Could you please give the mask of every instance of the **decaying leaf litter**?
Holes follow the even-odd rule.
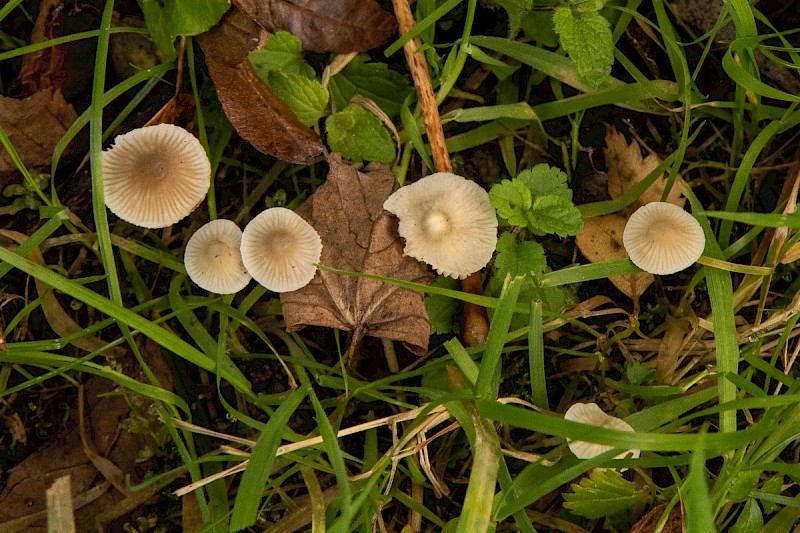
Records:
[[[235,2],[219,25],[198,29],[165,12],[171,26],[148,30],[161,50],[124,75],[137,54],[113,58],[119,81],[178,75],[142,94],[146,109],[120,108],[124,117],[105,136],[147,124],[180,122],[207,146],[217,176],[208,201],[186,220],[166,230],[148,232],[111,220],[111,227],[91,211],[90,177],[81,162],[87,151],[70,127],[90,102],[75,87],[88,88],[92,67],[78,64],[75,44],[48,47],[26,55],[0,101],[0,125],[8,138],[1,174],[13,201],[1,214],[23,213],[9,221],[3,249],[30,252],[25,263],[4,254],[1,423],[10,426],[0,444],[22,460],[21,446],[47,444],[6,475],[0,470],[0,523],[17,531],[41,526],[45,489],[70,468],[79,531],[118,519],[140,529],[154,525],[197,531],[212,521],[234,530],[258,521],[258,528],[280,532],[308,527],[346,530],[360,520],[376,529],[500,528],[650,530],[659,519],[671,528],[715,523],[742,528],[792,521],[792,507],[749,496],[754,490],[776,500],[793,496],[794,480],[781,473],[791,465],[797,292],[791,251],[797,248],[793,222],[798,180],[792,110],[768,106],[758,115],[741,102],[791,101],[791,72],[767,48],[739,70],[747,27],[739,11],[734,32],[716,40],[711,53],[723,57],[716,68],[740,84],[718,84],[710,98],[746,109],[736,119],[703,114],[715,101],[697,102],[675,89],[668,76],[622,104],[672,118],[632,112],[624,124],[604,91],[622,83],[635,92],[640,81],[626,81],[630,66],[617,66],[604,90],[602,61],[589,65],[575,35],[610,16],[597,8],[560,7],[557,27],[569,60],[549,51],[540,10],[506,1],[496,11],[475,2],[432,16],[433,3],[417,0],[415,12],[366,0],[333,1],[328,11],[306,1]],[[382,209],[383,200],[401,183],[466,165],[486,190],[541,161],[565,170],[580,184],[584,230],[550,237],[542,228],[502,220],[497,261],[449,293],[422,262],[403,256],[395,219]],[[222,299],[190,285],[182,271],[182,249],[188,238],[208,218],[250,219],[265,207],[288,205],[319,228],[324,243],[321,269],[308,287],[274,297],[262,288]],[[619,238],[629,212],[657,199],[688,207],[714,238],[701,264],[675,276],[655,277],[631,268]],[[642,454],[654,465],[621,475],[586,465],[580,481],[564,469],[576,467],[563,437],[608,439],[623,449],[639,449],[618,435],[580,433],[537,416],[532,405],[562,413],[574,402],[597,402],[638,431],[660,436]],[[290,58],[305,79],[300,86],[326,92],[324,100],[310,100],[304,116],[285,83],[302,83],[283,74],[273,90],[248,55],[282,30],[301,44]],[[415,99],[379,98],[371,102],[359,93],[381,96],[347,75],[385,64],[379,52],[401,33],[415,32],[404,46],[406,62],[391,60],[390,72],[408,74],[421,104],[415,117]],[[32,43],[68,34],[74,26],[96,28],[110,4],[66,10],[57,0],[40,1]],[[650,70],[675,49],[641,46],[638,14],[617,46]],[[30,407],[65,389],[75,398],[72,415],[51,440],[55,425]],[[330,151],[336,142],[354,159],[370,160],[346,144],[360,141],[341,128],[365,131],[389,165],[351,165]],[[538,83],[511,73],[533,67],[551,79],[551,87],[574,86],[584,94],[536,89],[521,120],[513,106]],[[155,493],[167,508],[172,477],[183,476],[177,487],[194,482],[167,518],[140,506]],[[709,407],[713,428],[705,443],[669,440],[702,427],[686,417],[693,407]],[[441,127],[437,104],[456,105],[485,123]],[[599,163],[613,207],[603,204],[604,186],[590,183],[600,174],[585,170],[583,145],[604,151]],[[257,471],[258,460],[277,450],[304,453],[302,461]],[[660,44],[662,32],[675,30],[661,3],[653,3],[657,32],[645,30],[646,40]],[[200,466],[192,459],[205,453],[222,454],[229,469],[215,482],[216,462]],[[185,465],[138,492],[123,482]],[[451,310],[437,315],[436,331],[462,330],[457,337],[430,337],[426,308]],[[446,57],[430,44],[477,37]],[[124,324],[137,313],[158,326],[130,333]],[[779,87],[750,82],[747,69],[755,64]],[[666,450],[687,460],[673,464],[672,479],[661,479]],[[221,443],[242,433],[252,459]],[[504,164],[508,175],[498,176],[475,162],[488,157]],[[675,8],[703,32],[712,26],[693,18],[691,1]],[[727,454],[723,466],[688,461],[699,449],[710,459]],[[114,408],[97,408],[98,390],[113,390]],[[703,511],[706,490],[727,504],[722,509]],[[461,403],[424,407],[450,390]],[[574,134],[560,137],[556,119],[570,117]],[[120,278],[124,300],[118,302],[105,280]],[[117,1],[119,21],[138,9]],[[634,197],[628,192],[648,177],[652,184]],[[504,39],[522,30],[534,47],[524,42]],[[264,485],[282,487],[281,504]],[[430,16],[433,23],[417,32],[413,24]],[[52,463],[52,450],[64,450],[64,462]],[[717,89],[748,90],[731,99]],[[353,495],[374,494],[366,508]],[[713,406],[745,399],[730,411]],[[501,273],[527,279],[504,284]],[[618,505],[597,506],[612,494]],[[178,63],[161,63],[177,50]],[[173,424],[192,430],[179,437]]]

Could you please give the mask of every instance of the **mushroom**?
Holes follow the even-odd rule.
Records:
[[[462,279],[486,266],[493,254],[497,241],[497,218],[487,192],[476,183],[453,173],[439,172],[430,175],[397,190],[385,200],[384,208],[399,218],[398,232],[406,241],[404,254],[428,263],[438,272],[443,275]]]
[[[672,274],[687,268],[697,261],[702,254],[705,246],[705,238],[702,228],[696,219],[682,208],[674,204],[666,202],[651,202],[639,208],[630,216],[623,233],[623,244],[633,263],[647,273],[663,275]]]
[[[187,273],[194,283],[205,290],[219,294],[231,294],[242,290],[250,281],[251,277],[244,267],[241,256],[240,248],[242,237],[242,231],[232,220],[216,219],[200,227],[191,237],[185,246],[184,261]]]
[[[565,420],[622,431],[634,432],[633,428],[627,423],[619,418],[608,415],[601,410],[596,403],[574,403],[567,411],[564,416]],[[573,454],[580,459],[588,459],[593,458],[613,448],[612,446],[573,440],[568,445]],[[639,458],[640,450],[635,449],[626,451],[616,456],[615,459],[630,458]]]
[[[314,228],[300,216],[286,208],[276,207],[265,210],[254,218],[245,228],[242,236],[241,251],[244,266],[254,279],[267,288],[276,292],[294,291],[307,285],[314,277],[316,270],[315,264],[320,260],[322,245],[321,238]]]
[[[176,223],[193,211],[206,195],[210,185],[210,162],[200,142],[187,130],[171,124],[160,124],[136,129],[116,137],[111,148],[103,152],[103,185],[106,205],[117,216],[135,225],[147,228],[162,228]]]

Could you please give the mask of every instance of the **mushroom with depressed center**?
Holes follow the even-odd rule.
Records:
[[[634,432],[633,428],[627,423],[619,418],[608,415],[602,411],[596,403],[574,403],[567,411],[563,417],[567,420],[621,431]],[[573,454],[580,459],[588,459],[598,456],[614,447],[610,446],[574,440],[568,444]],[[630,458],[638,458],[641,450],[633,449],[624,452],[616,456],[615,459]]]
[[[205,290],[219,294],[231,294],[242,290],[250,281],[251,277],[244,267],[240,250],[242,231],[232,220],[218,219],[206,224],[197,230],[191,237],[187,243],[184,255],[184,262],[187,273],[194,283]]]
[[[623,244],[632,262],[641,269],[652,274],[667,275],[686,269],[698,260],[702,254],[705,246],[705,237],[701,226],[693,216],[677,205],[666,202],[651,202],[637,209],[628,220],[623,233]]]
[[[198,140],[187,130],[171,124],[160,124],[136,129],[116,137],[112,147],[103,152],[103,186],[106,206],[117,216],[135,225],[147,228],[162,228],[176,223],[191,213],[205,197],[209,189],[211,169],[207,154]]]
[[[312,280],[316,271],[316,264],[320,259],[322,248],[321,238],[314,228],[300,216],[288,209],[278,207],[265,210],[254,218],[244,229],[241,245],[241,252],[244,266],[254,279],[267,288],[276,292],[287,292],[302,288]]]
[[[406,241],[404,254],[428,263],[438,272],[443,275],[462,279],[486,266],[493,254],[497,241],[497,218],[487,192],[476,183],[458,175],[446,172],[439,172],[423,178],[394,192],[384,203],[384,208],[398,217],[398,232]]]

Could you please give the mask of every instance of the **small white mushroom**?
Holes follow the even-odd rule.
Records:
[[[242,231],[233,221],[222,219],[216,219],[206,224],[197,230],[191,237],[187,243],[184,255],[184,261],[187,273],[194,283],[205,290],[219,294],[232,294],[244,289],[252,278],[244,267],[241,256],[240,248],[242,237]]]
[[[301,217],[289,209],[277,207],[265,210],[254,218],[244,229],[241,245],[241,252],[244,266],[254,279],[267,288],[275,292],[283,292],[294,291],[307,285],[313,278],[316,272],[315,263],[319,262],[322,249],[321,238],[314,228]]]
[[[430,175],[397,190],[385,201],[384,208],[398,217],[398,232],[406,241],[404,254],[428,263],[441,274],[455,278],[464,278],[486,266],[493,254],[497,241],[497,218],[487,192],[476,183],[463,177],[448,172],[441,172]]]
[[[627,423],[619,418],[608,415],[602,411],[596,403],[574,403],[567,411],[563,417],[567,420],[621,431],[634,432],[633,428]],[[588,459],[593,458],[613,448],[612,446],[572,440],[568,445],[573,454],[580,459]],[[640,450],[635,449],[626,451],[616,456],[615,459],[630,458],[639,458]]]
[[[171,124],[161,124],[133,130],[116,137],[113,146],[103,153],[103,185],[106,205],[117,216],[135,225],[147,228],[162,228],[176,223],[192,212],[206,195],[210,185],[210,162],[200,142],[187,130]]]
[[[702,254],[705,246],[705,236],[699,223],[692,215],[677,205],[666,202],[651,202],[637,209],[628,220],[623,233],[623,244],[632,262],[641,269],[652,274],[667,275],[686,269],[697,261]]]

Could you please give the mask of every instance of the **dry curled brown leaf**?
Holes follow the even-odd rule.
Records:
[[[299,121],[290,108],[273,93],[256,74],[247,56],[250,51],[257,46],[262,37],[260,27],[240,13],[233,9],[219,24],[206,33],[198,37],[198,41],[205,54],[206,62],[225,113],[239,135],[261,152],[289,162],[307,164],[323,151],[324,145],[319,135]]]
[[[585,219],[584,228],[576,237],[576,244],[585,257],[592,262],[597,262],[624,258],[628,255],[623,245],[622,236],[629,215],[640,206],[653,201],[660,201],[668,181],[661,175],[637,200],[621,212]],[[606,132],[606,147],[604,151],[607,169],[608,185],[608,192],[611,198],[616,199],[640,182],[661,163],[659,159],[654,153],[643,158],[638,143],[634,140],[629,144],[622,133],[609,125]],[[653,275],[643,272],[641,273],[611,277],[610,281],[622,292],[636,302],[643,293],[654,281]],[[678,177],[665,200],[683,207],[685,200],[681,194],[681,179]]]
[[[396,278],[419,283],[428,283],[432,277],[426,266],[412,258],[403,255],[403,244],[398,236],[396,219],[383,209],[384,200],[397,188],[395,178],[386,165],[370,164],[361,172],[343,163],[339,154],[329,156],[330,172],[326,181],[297,211],[319,231],[324,245],[320,263],[340,269]],[[299,290],[281,294],[281,302],[288,331],[296,331],[308,325],[330,327],[353,332],[356,339],[362,335],[402,341],[415,353],[422,354],[427,350],[430,327],[421,293],[371,279],[341,275],[320,270],[310,284]]]
[[[374,0],[262,0],[234,0],[234,5],[269,31],[286,30],[298,37],[302,42],[305,50],[322,53],[332,52],[338,53],[363,52],[384,44],[392,35],[396,28],[396,22],[391,14],[381,8]]]

